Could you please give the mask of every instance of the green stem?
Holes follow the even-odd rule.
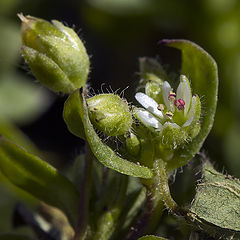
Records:
[[[126,240],[135,240],[145,234],[149,234],[153,232],[157,227],[161,218],[162,214],[163,206],[162,196],[161,195],[158,187],[158,183],[156,181],[156,176],[152,179],[151,184],[147,184],[146,202],[145,207],[141,215],[141,216],[129,232],[126,238]]]
[[[74,240],[83,240],[87,238],[88,226],[88,224],[87,226],[88,221],[89,203],[91,187],[92,169],[93,159],[93,155],[89,146],[86,142],[85,149],[85,159],[84,174],[81,188],[80,195],[78,214],[78,221],[77,226],[75,232]]]
[[[156,176],[155,178],[156,182],[157,185],[163,201],[168,210],[169,210],[174,214],[179,216],[183,216],[186,215],[185,211],[177,205],[177,204],[173,199],[171,195],[168,183],[168,179],[166,171],[166,163],[162,160],[160,159],[155,161],[154,165]]]
[[[117,220],[119,217],[125,199],[128,182],[128,177],[121,175],[120,176],[120,185],[119,190],[116,195],[115,200],[112,205],[108,207],[110,208],[102,214],[99,220],[99,222],[96,233],[95,234],[93,239],[96,240],[106,240],[110,238],[115,229],[117,225]]]

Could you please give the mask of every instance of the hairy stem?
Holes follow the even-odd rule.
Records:
[[[166,166],[166,163],[162,160],[160,159],[155,161],[154,166],[156,175],[155,180],[156,178],[157,185],[163,201],[166,208],[174,214],[179,216],[183,216],[186,215],[185,211],[177,205],[177,204],[172,197],[170,191],[168,183],[168,179],[165,166]]]
[[[86,142],[85,149],[85,154],[86,152],[85,159],[84,174],[81,187],[79,204],[78,215],[78,221],[75,233],[74,240],[82,240],[86,239],[87,235],[87,226],[88,218],[89,206],[89,202],[91,187],[92,163],[93,165],[93,155],[89,146]]]
[[[163,203],[159,189],[157,184],[156,183],[156,177],[154,177],[154,178],[151,185],[147,186],[146,200],[145,207],[140,217],[135,224],[131,229],[127,235],[126,240],[135,240],[145,234],[152,233],[157,227],[161,218],[162,214],[163,207]]]

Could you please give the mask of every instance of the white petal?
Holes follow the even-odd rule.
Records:
[[[139,92],[135,94],[135,97],[138,102],[146,109],[155,115],[162,119],[164,118],[163,113],[159,110],[158,109],[158,103],[153,99],[145,94],[141,92]]]
[[[189,109],[190,103],[191,105],[191,100],[192,96],[191,89],[189,81],[185,75],[181,75],[180,78],[180,83],[177,89],[176,98],[179,99],[183,99],[185,103],[184,110],[184,115],[186,115]]]
[[[147,127],[152,127],[156,129],[160,129],[162,128],[162,124],[158,121],[159,120],[152,115],[152,114],[145,110],[141,109],[135,109],[135,114],[136,118],[140,121]]]
[[[192,117],[186,121],[182,126],[182,127],[186,127],[190,125],[192,122],[194,118],[195,117]]]
[[[172,110],[171,107],[171,105],[169,99],[168,99],[170,92],[172,89],[170,85],[167,81],[164,81],[163,86],[163,97],[164,103],[168,110]]]

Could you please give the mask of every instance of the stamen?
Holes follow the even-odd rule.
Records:
[[[178,109],[179,110],[184,110],[185,101],[182,99],[177,99],[179,100],[175,100],[174,104]]]
[[[172,91],[169,92],[168,100],[171,102],[173,102],[176,98],[176,94]]]
[[[163,104],[159,104],[157,108],[158,110],[163,111],[165,109],[165,105]]]
[[[173,115],[173,113],[169,111],[168,112],[167,111],[165,115],[170,119],[172,119]]]

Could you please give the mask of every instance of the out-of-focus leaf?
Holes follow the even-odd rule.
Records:
[[[224,175],[218,172],[213,168],[211,164],[207,162],[203,168],[203,183],[198,184],[197,193],[190,210],[194,214],[196,218],[206,221],[208,224],[212,224],[223,229],[231,230],[236,231],[240,231],[240,180],[232,178],[230,175]]]
[[[77,118],[80,120],[81,118],[84,128],[86,139],[90,145],[91,149],[95,156],[101,163],[107,167],[124,174],[136,177],[147,178],[151,178],[153,174],[149,168],[135,164],[135,163],[128,161],[118,156],[110,147],[103,143],[95,131],[89,119],[87,105],[84,97],[81,95],[79,90],[77,90],[69,97],[68,101],[69,101],[65,108],[70,108],[64,110],[65,114],[65,119],[67,119],[66,123],[70,129],[75,129],[76,118],[75,118],[74,114],[78,114]],[[73,123],[74,128],[70,125],[72,124],[71,120],[71,116],[74,116]],[[69,118],[66,118],[66,111],[68,113],[67,116],[70,116]],[[73,100],[73,104],[69,103]],[[80,133],[75,133],[75,135],[79,134]]]
[[[11,122],[0,118],[0,135],[2,135],[4,136],[16,144],[21,146],[29,152],[38,155],[40,154],[37,148],[31,140],[19,129],[13,124]]]
[[[43,201],[47,203],[63,210],[69,218],[72,224],[76,223],[78,203],[78,199],[79,197],[78,192],[72,183],[66,178],[62,175],[54,168],[48,164],[37,157],[27,152],[2,136],[0,139],[0,170],[8,179],[11,182],[15,185],[24,190]]]
[[[13,234],[12,233],[8,234],[0,234],[0,240],[30,240],[33,239],[28,237],[28,236]]]
[[[42,89],[41,89],[32,83],[27,81],[27,80],[16,76],[14,73],[10,75],[4,75],[0,80],[0,108],[1,116],[7,119],[9,119],[15,122],[22,123],[26,123],[33,120],[49,106],[52,101],[52,99],[48,93]]]
[[[240,163],[239,159],[240,153],[239,143],[240,139],[240,128],[239,121],[235,121],[231,124],[231,128],[230,128],[225,136],[223,145],[226,158],[227,159],[226,164],[228,168],[234,176],[239,177],[240,177]]]
[[[168,240],[165,238],[159,237],[151,235],[148,235],[144,236],[138,239],[139,240]]]
[[[12,22],[8,21],[4,19],[0,18],[0,30],[1,34],[0,49],[1,56],[0,63],[0,75],[8,72],[16,66],[16,62],[19,55],[20,41],[19,30],[17,25]],[[4,5],[3,2],[9,2],[6,0],[2,0],[0,4],[0,14],[2,10],[1,4],[2,5]]]
[[[197,45],[189,41],[185,40],[162,40],[161,43],[167,46],[176,48],[181,50],[182,56],[182,68],[181,73],[187,76],[190,80],[192,86],[192,90],[194,94],[198,94],[201,100],[202,97],[202,110],[201,123],[201,128],[199,133],[192,141],[175,151],[173,159],[169,162],[167,167],[169,171],[170,171],[186,164],[200,149],[203,143],[210,131],[212,127],[214,119],[217,101],[218,85],[218,77],[217,66],[214,60],[207,52]]]
[[[109,0],[88,0],[86,1],[94,7],[105,11],[110,13],[117,14],[125,15],[129,13],[133,13],[136,14],[136,12],[139,13],[144,12],[152,6],[152,1],[150,0],[130,0],[132,1],[124,0],[113,0],[115,1]]]
[[[0,3],[0,16],[7,14],[15,8],[19,1],[17,0],[1,0]]]

